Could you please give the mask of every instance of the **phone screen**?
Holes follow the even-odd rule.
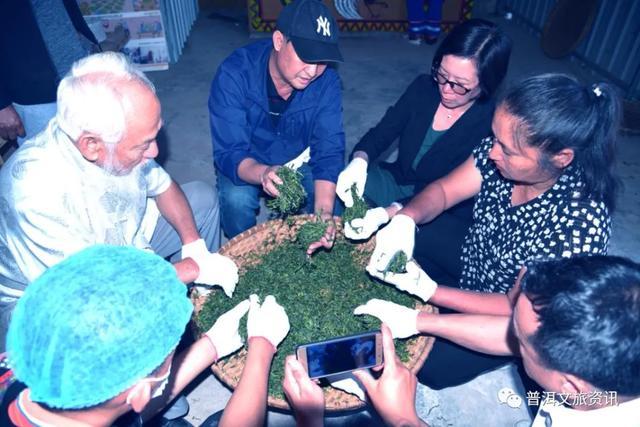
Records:
[[[306,351],[306,362],[309,375],[310,378],[316,378],[357,369],[376,366],[381,363],[381,353],[380,349],[381,343],[378,333],[374,332],[355,336],[340,338],[306,345],[299,347]]]

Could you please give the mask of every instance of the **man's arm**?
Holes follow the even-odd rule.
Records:
[[[502,316],[511,316],[515,302],[520,292],[520,283],[526,271],[526,267],[522,267],[520,270],[514,286],[505,294],[469,291],[445,286],[438,286],[434,294],[428,301],[442,307],[446,307],[462,313],[471,314],[480,314]]]
[[[237,174],[239,178],[248,183],[262,186],[263,190],[271,197],[276,197],[280,194],[276,186],[282,184],[282,180],[277,175],[277,170],[281,167],[278,165],[274,165],[270,166],[259,162],[252,158],[246,158],[238,164]]]
[[[419,312],[416,322],[416,326],[419,332],[444,338],[472,350],[488,354],[503,356],[513,355],[515,347],[512,342],[513,338],[510,332],[511,316],[499,316],[468,314],[438,314]]]
[[[158,208],[162,216],[171,224],[178,234],[183,245],[194,241],[200,238],[195,222],[192,211],[186,198],[179,186],[172,180],[167,190],[155,197]],[[199,271],[198,266],[191,258],[173,263],[179,278],[183,283],[191,283],[198,277]]]
[[[178,234],[183,244],[187,244],[200,238],[193,215],[191,208],[184,194],[178,185],[173,180],[168,189],[155,197],[158,208],[162,216],[171,224]]]
[[[314,181],[315,201],[315,211],[319,212],[321,208],[323,213],[332,213],[335,199],[335,184],[340,173],[344,167],[345,139],[342,117],[342,103],[340,81],[336,73],[332,70],[326,70],[325,88],[319,98],[318,112],[311,124],[312,130],[310,137],[310,165]]]
[[[311,243],[307,249],[306,253],[310,256],[317,250],[322,247],[328,249],[332,248],[335,240],[336,228],[333,219],[333,209],[335,198],[335,190],[336,186],[332,181],[319,180],[314,181],[315,201],[314,211],[321,216],[323,220],[329,223],[323,236],[318,241]]]
[[[254,184],[259,184],[262,172],[254,171],[249,175],[241,176],[240,165],[243,161],[254,160],[249,157],[251,144],[251,127],[247,122],[246,91],[245,87],[247,76],[235,69],[235,62],[229,58],[220,65],[212,83],[208,104],[210,124],[214,154],[214,163],[218,172],[223,174],[235,184],[240,185],[243,181]]]
[[[479,314],[505,316],[510,316],[512,311],[512,306],[507,295],[498,293],[479,292],[464,290],[446,286],[439,285],[434,294],[429,300],[432,303],[441,307],[445,307],[462,313],[473,314]]]
[[[247,359],[239,383],[225,409],[219,425],[222,427],[227,426],[262,426],[264,422],[268,393],[267,389],[271,362],[275,352],[274,346],[264,337],[257,336],[249,339]]]
[[[334,182],[323,180],[314,180],[314,186],[315,196],[314,211],[317,213],[327,214],[332,215],[333,213],[335,198],[335,190],[336,186]]]

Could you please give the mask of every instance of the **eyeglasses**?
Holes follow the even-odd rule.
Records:
[[[440,85],[448,84],[453,92],[459,95],[465,95],[474,89],[469,89],[463,86],[458,83],[448,80],[444,75],[434,68],[432,71],[432,79]]]

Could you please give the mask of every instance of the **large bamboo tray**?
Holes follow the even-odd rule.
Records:
[[[225,244],[218,252],[233,259],[237,263],[241,276],[245,268],[252,264],[244,258],[248,253],[259,254],[268,252],[281,242],[293,239],[301,225],[315,217],[312,215],[300,215],[284,220],[272,220],[256,226],[240,234]],[[246,349],[242,350],[227,358],[218,362],[211,367],[213,371],[218,378],[231,389],[235,389],[239,381],[246,359]],[[344,411],[357,409],[364,406],[364,402],[352,395],[331,387],[324,387],[326,410],[331,411]],[[408,341],[407,349],[409,354],[409,360],[405,365],[416,374],[427,358],[434,341],[434,337],[420,336]],[[291,409],[284,399],[268,396],[268,406],[284,410]],[[371,253],[375,246],[375,237],[360,245],[362,251]],[[193,295],[196,315],[206,300],[206,297]],[[437,312],[436,308],[428,304],[422,304],[417,303],[416,307],[429,312]],[[338,229],[338,233],[342,233],[342,225],[341,218],[336,217],[335,221]]]

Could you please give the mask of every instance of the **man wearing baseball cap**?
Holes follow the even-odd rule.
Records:
[[[295,0],[282,10],[271,39],[258,41],[236,50],[219,66],[211,87],[209,107],[214,156],[224,232],[230,238],[255,225],[260,196],[264,193],[273,197],[278,195],[277,185],[282,183],[275,173],[284,164],[298,168],[303,175],[303,184],[307,193],[306,211],[331,215],[334,209],[335,183],[344,163],[345,138],[343,129],[340,79],[336,71],[328,65],[343,61],[338,45],[338,30],[337,23],[327,7],[320,0]],[[331,245],[332,236],[328,235],[309,249]]]

